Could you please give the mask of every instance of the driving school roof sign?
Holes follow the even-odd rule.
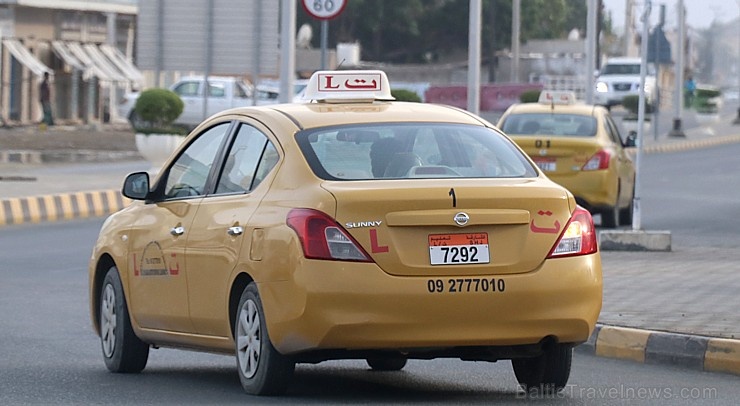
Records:
[[[395,100],[391,94],[389,82],[385,72],[375,70],[357,71],[319,71],[313,74],[308,84],[304,98],[313,100],[330,101],[375,100]]]

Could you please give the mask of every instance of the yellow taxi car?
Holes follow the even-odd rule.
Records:
[[[590,211],[601,215],[601,225],[609,228],[632,223],[632,212],[635,181],[635,169],[632,159],[624,148],[634,146],[634,138],[622,139],[618,129],[607,110],[600,106],[578,103],[573,92],[542,91],[538,103],[525,103],[512,105],[501,117],[497,126],[514,140],[552,180],[564,186],[574,194],[578,204]]]
[[[313,363],[334,359],[365,359],[373,370],[401,370],[409,359],[455,358],[486,361],[511,360],[515,374],[522,387],[558,391],[568,381],[573,346],[588,340],[602,307],[601,263],[592,219],[565,188],[549,180],[511,140],[483,119],[453,107],[392,101],[388,79],[382,71],[319,71],[311,78],[306,94],[313,102],[232,109],[213,115],[195,129],[152,181],[145,172],[128,175],[121,191],[134,203],[105,220],[89,264],[90,311],[107,369],[116,372],[139,372],[145,368],[150,348],[171,347],[235,354],[240,382],[249,394],[277,394],[287,389],[296,363]]]

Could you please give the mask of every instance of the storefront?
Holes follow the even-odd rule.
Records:
[[[143,86],[143,75],[130,61],[133,53],[134,32],[138,8],[134,0],[103,1],[29,0],[0,0],[0,31],[2,51],[0,61],[0,117],[5,124],[27,124],[39,122],[41,115],[38,88],[46,71],[50,74],[52,86],[52,104],[56,123],[92,123],[116,120],[114,106],[123,91]]]

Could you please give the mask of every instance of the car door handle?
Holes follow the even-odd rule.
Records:
[[[178,227],[173,227],[170,231],[170,233],[174,236],[179,236],[185,233],[185,228],[181,226],[176,226]]]
[[[243,227],[239,226],[231,226],[227,231],[228,234],[232,236],[237,236],[242,234],[244,230],[243,231]]]

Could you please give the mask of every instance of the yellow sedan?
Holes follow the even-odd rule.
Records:
[[[635,169],[632,159],[624,148],[634,146],[632,137],[623,141],[616,126],[607,110],[601,106],[589,105],[576,102],[574,93],[542,91],[539,103],[526,103],[513,105],[503,114],[497,126],[514,140],[552,180],[564,186],[574,194],[577,202],[591,212],[601,214],[601,226],[611,228],[631,223],[635,180]]]
[[[233,109],[213,115],[194,130],[153,180],[144,172],[128,175],[122,193],[135,202],[104,222],[89,265],[90,307],[94,330],[100,337],[104,362],[112,372],[139,372],[145,368],[151,348],[170,347],[234,354],[242,387],[250,394],[279,394],[287,389],[296,364],[336,359],[365,359],[373,370],[401,370],[409,359],[457,358],[475,361],[511,360],[518,382],[528,390],[555,392],[567,385],[574,346],[590,338],[602,305],[601,263],[592,218],[565,188],[549,180],[509,138],[483,119],[453,107],[392,101],[388,79],[382,71],[321,71],[313,75],[305,93],[312,102]]]

